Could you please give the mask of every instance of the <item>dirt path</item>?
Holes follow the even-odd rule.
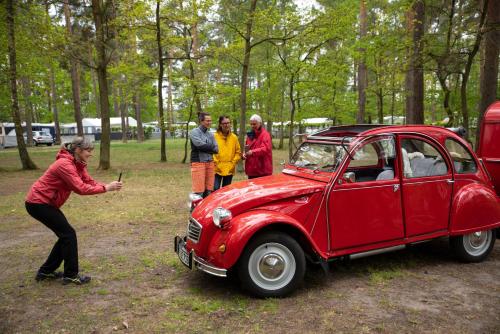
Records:
[[[500,333],[500,241],[487,260],[478,264],[462,264],[451,258],[447,240],[438,240],[402,251],[357,260],[350,263],[333,263],[328,274],[317,268],[309,268],[303,286],[288,298],[263,300],[250,297],[242,291],[236,281],[211,277],[199,272],[190,272],[182,266],[173,251],[173,236],[184,233],[188,215],[185,201],[189,186],[189,172],[180,164],[169,168],[154,163],[151,168],[130,169],[126,176],[126,187],[120,193],[81,197],[73,195],[63,209],[78,235],[81,271],[93,275],[91,284],[84,286],[63,286],[58,282],[36,283],[33,278],[35,271],[44,260],[55,240],[50,231],[27,215],[23,206],[24,195],[29,185],[42,171],[30,172],[2,171],[0,178],[0,268],[0,333],[288,333]],[[116,177],[115,171],[97,174],[99,179],[110,180]]]

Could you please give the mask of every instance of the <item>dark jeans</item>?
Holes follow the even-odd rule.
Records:
[[[79,271],[78,264],[78,252],[76,232],[68,222],[61,210],[52,206],[45,204],[38,204],[25,202],[27,212],[34,218],[42,223],[55,233],[58,238],[59,238],[53,247],[45,263],[40,267],[39,271],[45,273],[50,273],[56,270],[64,260],[64,277],[73,277],[77,275]]]
[[[233,176],[233,175],[222,176],[218,174],[215,174],[214,186],[214,190],[218,190],[220,188],[228,185],[231,184]]]

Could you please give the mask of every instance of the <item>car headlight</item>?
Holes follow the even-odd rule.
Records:
[[[225,229],[229,227],[231,219],[232,219],[232,215],[231,211],[221,207],[219,207],[213,210],[213,222],[218,228]]]
[[[196,193],[190,193],[188,197],[188,208],[192,211],[203,199],[203,197]]]

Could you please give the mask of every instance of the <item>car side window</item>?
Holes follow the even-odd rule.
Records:
[[[365,144],[356,150],[353,155],[353,159],[350,161],[346,172],[350,173],[349,179],[353,182],[362,182],[373,181],[390,180],[395,178],[395,170],[394,166],[395,162],[395,145],[394,138],[390,137],[390,138],[385,137]]]
[[[423,140],[411,138],[406,138],[401,141],[401,149],[403,164],[403,173],[406,178],[426,177],[431,176],[446,175],[448,172],[448,168],[443,157],[435,147]]]
[[[472,156],[468,150],[460,143],[452,138],[448,138],[445,142],[445,145],[448,150],[453,162],[454,168],[456,173],[460,174],[473,173],[477,173],[477,166]]]

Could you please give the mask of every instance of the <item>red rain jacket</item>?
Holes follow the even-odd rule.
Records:
[[[47,204],[59,208],[66,202],[72,191],[82,195],[89,195],[102,193],[106,192],[105,185],[97,182],[91,178],[87,171],[85,163],[76,160],[70,152],[63,148],[58,153],[55,161],[47,170],[32,186],[26,197],[26,202],[32,203]]]
[[[272,159],[272,143],[270,135],[265,128],[261,126],[260,130],[249,132],[247,135],[245,149],[246,151],[251,150],[253,155],[247,156],[245,163],[245,171],[246,175],[254,177],[257,176],[263,176],[272,175],[273,170]]]

